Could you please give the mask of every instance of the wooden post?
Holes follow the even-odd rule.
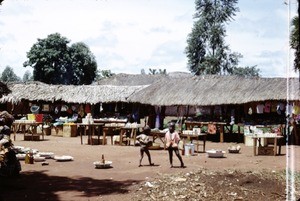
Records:
[[[224,125],[220,125],[220,142],[223,143],[224,141]]]

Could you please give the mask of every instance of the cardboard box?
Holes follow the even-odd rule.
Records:
[[[77,135],[77,125],[63,125],[63,137],[76,137]]]

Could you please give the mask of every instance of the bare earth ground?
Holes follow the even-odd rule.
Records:
[[[287,150],[294,153],[292,160],[298,173],[300,172],[300,150],[300,146],[283,146],[279,156],[253,156],[253,148],[240,144],[242,153],[236,154],[226,153],[224,158],[208,158],[206,153],[200,153],[195,156],[182,156],[187,168],[170,168],[166,150],[151,150],[151,155],[155,166],[147,166],[148,161],[146,156],[143,161],[144,167],[138,167],[139,153],[139,147],[132,146],[104,145],[86,145],[87,139],[84,135],[84,144],[81,146],[79,137],[70,138],[50,136],[45,136],[45,141],[23,141],[23,136],[18,133],[15,145],[37,149],[41,152],[53,152],[57,155],[70,155],[74,157],[74,161],[68,162],[58,162],[53,159],[47,159],[49,165],[43,166],[40,161],[33,164],[26,164],[21,160],[22,167],[21,176],[14,178],[0,178],[0,200],[120,200],[124,201],[129,200],[285,200],[285,186],[284,176],[286,165],[286,154]],[[100,160],[103,153],[106,159],[113,161],[113,167],[108,169],[95,169],[92,162]],[[215,148],[225,150],[235,143],[215,143],[208,141],[206,150]],[[174,166],[180,165],[178,159],[174,155]],[[299,186],[296,184],[296,192],[299,197]]]

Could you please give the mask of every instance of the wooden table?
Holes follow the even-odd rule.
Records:
[[[257,135],[253,135],[252,137],[253,141],[253,152],[255,157],[257,154],[257,141],[259,141],[261,139],[273,139],[274,141],[274,146],[273,150],[274,152],[274,156],[278,155],[277,154],[278,139],[284,138],[282,137],[284,136],[279,136],[276,134],[261,134]],[[281,150],[281,145],[279,145],[279,149],[278,153],[282,152],[281,151],[280,148]]]
[[[218,131],[219,129],[220,135],[220,142],[223,143],[224,141],[224,127],[228,124],[224,122],[204,122],[190,121],[186,121],[185,123],[187,131],[188,130],[193,130],[194,127],[202,128],[204,126],[209,126],[207,125],[212,124],[216,125],[217,129]]]
[[[85,130],[88,130],[88,143],[89,141],[92,146],[93,144],[93,136],[95,135],[95,131],[97,127],[98,129],[97,137],[99,143],[100,136],[102,132],[102,129],[104,124],[102,123],[93,123],[89,124],[81,123],[77,123],[77,127],[82,128]],[[83,144],[82,136],[82,132],[80,132],[81,145],[82,144]],[[105,142],[105,138],[103,135],[103,145]]]
[[[133,127],[129,127],[123,126],[125,127],[120,127],[120,139],[122,139],[125,133],[128,131],[130,132],[130,138],[132,138],[134,142],[133,144],[134,146],[136,142],[136,138],[138,129],[139,128],[142,126]],[[120,143],[120,145],[123,145],[123,143]]]
[[[156,139],[161,139],[159,140],[163,143],[164,147],[164,151],[166,148],[165,136],[166,132],[157,130],[152,131],[150,132],[150,136],[152,136],[153,140],[154,143]]]
[[[93,119],[94,123],[102,123],[106,124],[113,123],[125,123],[123,124],[127,123],[127,119],[111,119],[107,118],[109,119],[103,118],[99,118],[101,119]]]
[[[184,146],[186,144],[186,140],[184,139],[186,139],[192,142],[194,140],[196,140],[197,141],[195,145],[197,146],[197,152],[199,152],[199,145],[200,145],[199,141],[199,137],[203,137],[203,144],[202,142],[203,148],[203,152],[205,152],[206,138],[207,134],[205,133],[201,133],[199,134],[180,134],[180,137],[183,138],[183,142]]]
[[[16,133],[20,128],[21,130],[21,132],[24,136],[24,140],[26,135],[30,135],[32,140],[34,140],[34,137],[38,136],[39,138],[39,134],[37,134],[37,127],[42,123],[32,122],[20,122],[14,121],[16,122],[13,122],[12,126],[14,137],[14,141],[16,141]],[[44,141],[44,134],[42,130],[42,138]]]
[[[103,127],[103,138],[106,138],[106,136],[111,136],[111,145],[115,144],[113,142],[114,131],[117,130],[119,131],[120,137],[121,137],[121,128],[125,127],[124,126],[124,124],[105,124]],[[121,145],[122,145],[121,141],[120,144]],[[123,138],[119,138],[121,139]]]

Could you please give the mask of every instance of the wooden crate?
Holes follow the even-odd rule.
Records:
[[[274,155],[274,147],[258,147],[258,155]]]
[[[40,135],[36,134],[31,135],[33,134],[25,134],[24,137],[24,141],[39,141],[40,139]]]

